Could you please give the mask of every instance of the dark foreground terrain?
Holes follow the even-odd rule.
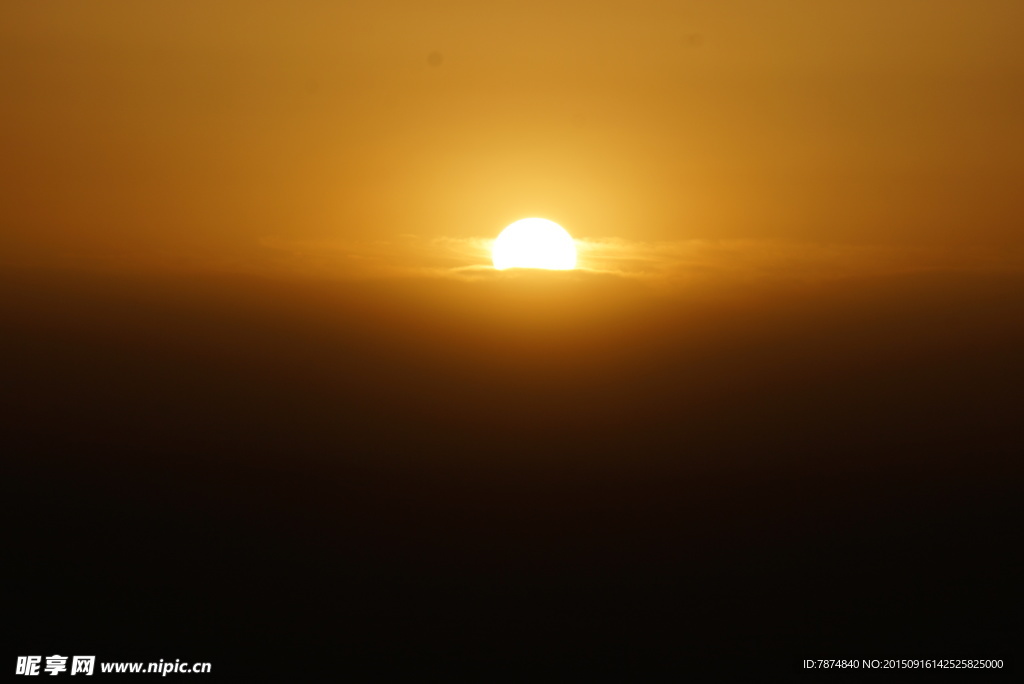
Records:
[[[804,658],[1000,658],[1020,672],[1024,397],[1024,281],[1014,277],[931,275],[833,285],[813,292],[735,293],[714,301],[663,298],[611,281],[566,278],[463,283],[294,284],[237,277],[150,277],[7,272],[0,296],[0,382],[6,518],[4,619],[10,655],[94,654],[102,661],[208,660],[219,678],[301,680],[315,674],[358,682],[443,672],[485,681],[552,679],[598,668],[635,682],[652,673],[734,669],[797,673]]]

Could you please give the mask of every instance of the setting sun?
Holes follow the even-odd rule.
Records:
[[[527,218],[515,222],[505,228],[494,242],[492,253],[494,267],[499,270],[511,268],[530,268],[554,270],[570,270],[575,268],[577,259],[575,243],[569,233],[557,223],[541,218]]]
[[[231,681],[411,680],[470,670],[483,682],[556,667],[572,682],[604,670],[692,679],[781,680],[823,669],[1021,669],[1024,458],[1024,0],[664,0],[620,1],[0,0],[0,448],[0,499],[19,520],[4,540],[7,622],[18,627],[7,656],[19,674],[206,673]]]

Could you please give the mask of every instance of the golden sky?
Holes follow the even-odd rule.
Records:
[[[19,519],[3,548],[15,657],[78,646],[100,658],[208,659],[231,679],[293,681],[368,680],[421,681],[441,657],[486,681],[555,670],[530,654],[559,655],[639,681],[663,659],[690,682],[697,662],[791,672],[807,658],[947,657],[1019,660],[1024,472],[1024,0],[0,0],[0,486],[0,499]],[[492,267],[491,244],[506,226],[527,217],[555,220],[574,237],[580,269],[561,271]],[[901,637],[882,648],[864,645],[888,631]],[[415,675],[385,676],[386,668],[419,666]],[[992,645],[1000,629],[1013,650]]]
[[[489,239],[518,217],[541,216],[560,222],[577,238],[651,245],[697,241],[1001,250],[1024,243],[1019,188],[1024,169],[1024,46],[1019,39],[1024,6],[1015,0],[635,2],[330,2],[322,1],[7,2],[0,9],[0,198],[4,226],[0,242],[6,263],[64,257],[141,258],[178,254],[222,263],[266,259],[276,245]]]

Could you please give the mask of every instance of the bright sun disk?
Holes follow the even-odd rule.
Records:
[[[493,266],[500,271],[510,268],[529,268],[555,270],[570,270],[575,268],[577,259],[576,248],[573,239],[566,230],[556,223],[542,218],[526,218],[513,223],[504,229],[495,241],[492,250]]]

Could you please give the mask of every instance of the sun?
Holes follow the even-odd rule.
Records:
[[[500,271],[510,268],[529,268],[555,270],[570,270],[575,268],[577,259],[576,248],[573,239],[567,231],[555,222],[540,218],[525,218],[512,223],[504,229],[495,241],[492,250],[493,266]]]

